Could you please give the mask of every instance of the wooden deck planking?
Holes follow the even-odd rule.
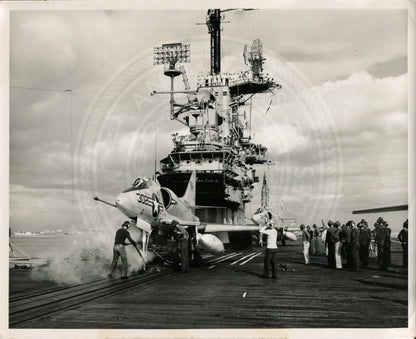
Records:
[[[278,272],[278,281],[260,279],[263,256],[258,257],[243,266],[238,265],[230,266],[230,263],[245,255],[229,259],[218,264],[212,269],[205,267],[191,268],[191,272],[186,274],[177,273],[148,285],[121,294],[90,302],[78,308],[57,313],[39,320],[25,324],[24,327],[46,328],[132,328],[155,329],[194,328],[350,328],[358,327],[379,328],[407,327],[407,271],[400,267],[394,266],[388,271],[384,272],[377,270],[375,258],[370,260],[370,268],[355,273],[345,270],[331,270],[326,267],[326,257],[312,257],[310,265],[304,265],[299,246],[288,246],[284,248],[279,248],[278,263],[288,264],[295,268],[294,272]],[[393,265],[401,262],[401,252],[393,251]]]

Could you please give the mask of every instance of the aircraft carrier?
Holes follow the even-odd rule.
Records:
[[[211,68],[209,73],[198,76],[196,90],[191,90],[184,66],[179,64],[190,62],[190,46],[179,43],[165,44],[154,49],[154,65],[165,64],[164,74],[171,79],[171,88],[170,95],[170,117],[189,127],[189,133],[185,135],[172,134],[174,147],[170,154],[160,161],[160,171],[157,178],[162,186],[167,187],[180,197],[184,194],[191,172],[196,170],[196,205],[195,212],[201,221],[231,224],[245,224],[245,205],[252,200],[253,184],[259,181],[253,165],[266,163],[267,147],[253,142],[251,127],[251,116],[256,113],[252,106],[252,97],[257,94],[264,93],[279,89],[280,85],[263,73],[264,60],[262,43],[258,38],[249,46],[245,46],[243,55],[247,68],[239,73],[224,73],[221,68],[221,29],[222,11],[218,9],[208,10],[206,22],[211,40],[210,59]],[[230,239],[222,239],[226,244],[229,240],[234,247],[244,247],[251,243],[251,235],[247,232],[236,234],[229,234]],[[185,91],[174,91],[174,79],[182,74],[185,85]],[[179,104],[174,96],[180,93],[187,93],[187,102]]]
[[[161,264],[150,264],[147,271],[134,273],[126,281],[99,276],[81,284],[65,284],[48,281],[43,273],[43,267],[9,270],[9,332],[14,334],[25,329],[118,329],[154,330],[134,332],[135,337],[191,337],[290,337],[292,328],[315,329],[349,328],[382,329],[401,328],[404,338],[408,325],[408,269],[401,266],[401,249],[398,243],[392,243],[392,264],[387,271],[378,271],[376,258],[371,258],[369,267],[358,272],[328,269],[326,256],[312,256],[310,265],[304,265],[300,240],[278,249],[277,261],[279,269],[277,280],[261,279],[263,267],[263,248],[257,247],[241,250],[227,249],[224,254],[204,257],[204,264],[192,268],[187,275]],[[238,74],[222,73],[220,59],[221,11],[216,9],[208,12],[206,23],[211,37],[211,69],[209,74],[199,77],[196,91],[185,88],[188,102],[180,104],[175,100],[174,77],[187,74],[177,63],[189,61],[189,47],[181,44],[168,44],[155,49],[155,64],[165,64],[164,72],[171,80],[171,118],[179,121],[189,127],[189,134],[184,136],[174,135],[172,152],[161,161],[158,179],[162,185],[170,188],[179,196],[183,195],[191,170],[197,173],[196,201],[197,205],[196,213],[202,221],[212,221],[231,224],[244,222],[245,206],[251,199],[252,186],[258,181],[253,165],[266,163],[267,147],[253,143],[251,135],[250,117],[253,112],[250,101],[253,95],[281,87],[263,74],[263,58],[261,41],[257,40],[243,53],[249,69]],[[133,333],[93,331],[88,334],[109,337],[127,337]],[[157,332],[157,330],[201,329],[201,332]],[[233,242],[245,244],[248,238],[240,237]],[[207,329],[229,329],[228,332],[207,331]],[[33,279],[33,272],[46,279]],[[260,328],[268,332],[253,332]]]

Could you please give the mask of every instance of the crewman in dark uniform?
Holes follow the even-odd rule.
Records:
[[[316,251],[315,244],[313,240],[313,232],[308,224],[306,227],[306,231],[307,231],[310,237],[309,238],[310,245],[309,250],[310,255],[315,255]]]
[[[319,232],[316,224],[313,224],[313,236],[312,241],[314,244],[315,251],[314,251],[313,255],[320,255],[320,245]]]
[[[354,221],[348,221],[346,225],[347,227],[351,229],[351,269],[354,271],[360,271],[360,258],[359,254],[360,246],[360,233]]]
[[[277,227],[277,240],[280,240],[281,242],[283,247],[285,247],[285,240],[284,233],[284,229],[283,227],[279,227],[278,229]]]
[[[342,258],[346,258],[346,253],[345,236],[345,230],[346,226],[347,225],[343,224],[341,226],[340,232],[341,250],[341,254]]]
[[[368,267],[369,251],[371,240],[371,232],[368,227],[368,223],[363,219],[362,219],[357,226],[359,227],[360,233],[360,259],[362,267]]]
[[[388,268],[391,264],[391,230],[389,227],[389,226],[388,222],[384,221],[384,225],[386,229],[386,264]]]
[[[176,234],[176,238],[178,242],[179,246],[179,255],[181,266],[181,272],[185,272],[184,273],[188,272],[189,268],[189,235],[188,233],[183,226],[179,226],[179,224],[176,220],[171,223],[174,225]]]
[[[345,243],[346,252],[347,256],[347,260],[346,267],[351,268],[352,266],[352,243],[351,234],[352,230],[351,223],[349,224],[347,221],[343,234]]]
[[[377,245],[378,263],[380,271],[381,270],[387,270],[387,259],[386,255],[387,249],[387,230],[384,224],[384,220],[380,217],[375,224],[374,237],[375,235],[375,241]]]
[[[327,244],[328,248],[328,267],[331,268],[336,268],[335,255],[335,234],[334,236],[335,229],[334,224],[331,219],[328,223],[329,228],[327,230],[325,243]]]
[[[136,247],[136,242],[132,239],[128,230],[130,223],[129,221],[125,221],[122,225],[122,227],[116,231],[114,244],[113,251],[113,258],[108,276],[111,280],[114,276],[118,261],[118,258],[121,257],[122,263],[122,270],[121,279],[127,279],[127,266],[128,268],[127,260],[127,256],[125,248],[126,244],[125,242],[126,238],[129,240],[132,245]]]
[[[398,240],[402,243],[403,255],[403,267],[406,267],[407,269],[408,263],[408,220],[407,220],[403,223],[403,227],[402,229],[399,233],[398,236]]]

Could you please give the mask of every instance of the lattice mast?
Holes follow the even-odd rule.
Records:
[[[210,9],[207,14],[206,23],[209,33],[211,37],[211,55],[210,59],[211,61],[211,75],[221,74],[221,13],[220,9]]]

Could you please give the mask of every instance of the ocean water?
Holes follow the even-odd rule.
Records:
[[[96,246],[95,242],[91,236],[81,235],[67,235],[63,236],[15,236],[8,239],[14,252],[17,257],[22,257],[26,256],[34,258],[54,258],[57,254],[61,255],[66,253],[69,255],[82,249],[86,249]]]
[[[60,284],[69,284],[80,283],[106,277],[112,260],[114,239],[112,234],[99,234],[97,235],[74,235],[52,236],[16,236],[9,239],[14,252],[14,257],[30,257],[30,261],[24,261],[32,264],[31,279],[42,281],[50,281]],[[128,269],[129,273],[136,272],[142,268],[143,262],[131,245],[127,247],[128,261]],[[14,264],[13,257],[9,261],[9,267],[12,268]],[[9,256],[13,256],[9,248]],[[116,275],[120,275],[119,271]],[[39,265],[38,263],[44,261]]]

